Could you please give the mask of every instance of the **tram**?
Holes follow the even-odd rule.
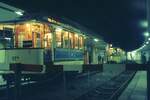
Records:
[[[6,21],[0,22],[0,56],[1,54],[0,64],[4,66],[0,69],[9,70],[9,64],[17,62],[25,64],[36,65],[56,64],[72,63],[74,62],[80,64],[98,63],[98,55],[102,55],[104,57],[106,52],[105,51],[107,44],[107,42],[106,44],[100,36],[100,38],[87,31],[86,31],[79,27],[79,25],[71,25],[66,22],[63,20],[58,18],[38,16],[28,16],[26,17],[22,17],[15,20],[10,21]]]

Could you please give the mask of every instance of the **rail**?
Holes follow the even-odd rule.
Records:
[[[106,100],[117,100],[117,99],[122,92],[133,77],[135,74],[135,72],[134,71],[128,72],[126,71],[108,81],[105,83],[99,86],[94,89],[91,90],[77,98],[74,100],[99,100],[97,99]]]

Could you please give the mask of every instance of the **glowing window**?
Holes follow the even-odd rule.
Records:
[[[79,36],[79,49],[83,49],[83,36]]]
[[[30,24],[19,24],[17,25],[16,26],[15,40],[15,46],[18,47],[23,47],[23,41],[30,41],[28,40],[32,41],[32,34],[30,29],[30,27],[31,29]]]
[[[56,30],[56,47],[62,47],[61,37],[62,33],[62,31],[60,30]]]
[[[69,32],[65,31],[63,34],[63,48],[69,48]]]
[[[50,33],[46,33],[44,39],[44,47],[46,48],[50,48],[52,43],[52,34]]]
[[[69,33],[69,38],[70,44],[70,48],[74,48],[74,34],[73,33]]]
[[[46,48],[50,48],[52,44],[52,34],[48,25],[45,25],[44,28],[44,34],[45,32],[44,37],[44,47]]]
[[[25,45],[29,45],[27,44],[28,42],[26,41],[29,41],[31,45],[28,47],[35,47],[33,48],[43,47],[43,42],[44,44],[43,40],[44,36],[44,25],[40,23],[36,23],[26,22],[28,23],[24,23],[16,25],[15,41],[15,46],[18,47],[23,47]]]
[[[77,49],[79,48],[79,38],[78,34],[74,34],[74,48]]]

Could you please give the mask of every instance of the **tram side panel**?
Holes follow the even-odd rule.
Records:
[[[14,63],[18,63],[27,64],[33,66],[33,65],[36,66],[40,65],[44,65],[43,58],[43,49],[10,49],[6,50],[0,50],[1,59],[0,62],[0,70],[9,71],[10,71],[10,64]],[[44,71],[44,68],[43,69]]]
[[[71,50],[60,48],[56,48],[55,51],[55,61],[63,61],[76,60],[82,60],[83,62],[83,51],[79,50]]]

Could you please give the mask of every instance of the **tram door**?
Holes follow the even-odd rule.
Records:
[[[47,48],[51,48],[52,42],[52,34],[50,33],[46,33],[44,37],[44,47]]]
[[[44,49],[45,47],[44,56],[44,62],[45,64],[52,63],[52,52],[51,48],[52,44],[52,34],[50,33],[46,33],[44,36]]]
[[[32,32],[33,38],[32,42],[33,40],[33,46],[37,48],[40,48],[41,46],[41,37],[39,32]]]

